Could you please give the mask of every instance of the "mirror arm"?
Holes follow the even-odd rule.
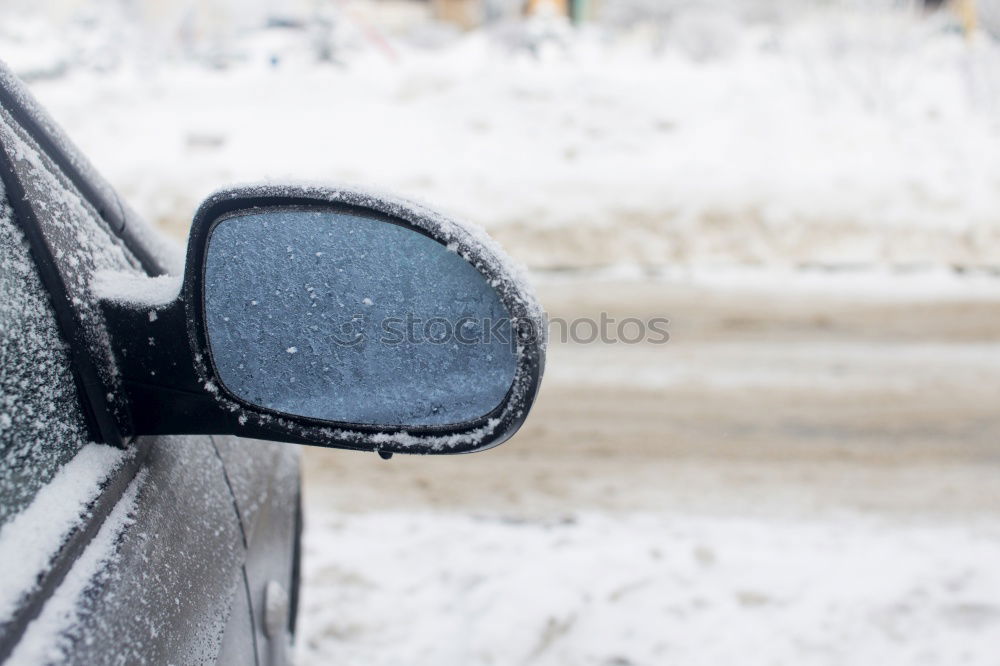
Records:
[[[192,431],[196,422],[199,431],[203,431],[206,423],[217,419],[203,420],[209,410],[217,411],[213,401],[198,381],[186,333],[184,304],[179,298],[165,306],[143,306],[102,299],[101,305],[116,358],[123,388],[126,392],[131,415],[132,435],[179,434]]]
[[[101,305],[120,372],[120,384],[126,392],[131,421],[127,437],[147,435],[224,434],[298,444],[316,444],[316,440],[278,431],[248,420],[241,424],[238,414],[223,408],[197,375],[188,336],[184,302],[179,298],[165,306],[140,306],[116,301],[102,300]],[[156,313],[151,321],[150,312]]]

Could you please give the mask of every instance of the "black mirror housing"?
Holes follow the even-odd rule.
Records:
[[[543,312],[516,266],[485,233],[461,224],[416,203],[358,189],[315,186],[261,185],[230,188],[213,194],[198,209],[190,232],[184,277],[178,297],[168,304],[137,304],[111,298],[102,301],[130,410],[130,422],[122,425],[127,435],[160,434],[221,434],[383,453],[450,454],[485,450],[508,440],[523,424],[537,394],[544,370],[546,329]],[[483,416],[459,423],[443,425],[383,425],[328,421],[270,409],[241,398],[222,381],[209,340],[205,293],[205,270],[211,233],[221,221],[238,216],[278,210],[327,211],[376,219],[417,232],[456,252],[485,278],[510,316],[515,362],[512,383],[501,403]]]

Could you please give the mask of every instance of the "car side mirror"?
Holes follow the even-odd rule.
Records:
[[[416,204],[357,190],[314,187],[261,186],[230,189],[211,196],[198,210],[191,229],[184,280],[176,300],[157,306],[103,290],[104,306],[130,407],[125,429],[134,434],[224,433],[256,438],[394,453],[456,453],[482,450],[500,444],[514,434],[526,418],[540,384],[544,366],[545,327],[541,309],[502,251],[487,236]]]

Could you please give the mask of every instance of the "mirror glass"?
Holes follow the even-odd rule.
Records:
[[[465,423],[483,417],[501,404],[512,384],[517,360],[510,315],[496,291],[470,263],[445,246],[415,230],[385,220],[346,212],[292,209],[267,211],[223,219],[211,232],[206,253],[204,284],[205,316],[211,354],[221,381],[231,393],[250,403],[284,413],[337,422],[374,425],[429,426]]]

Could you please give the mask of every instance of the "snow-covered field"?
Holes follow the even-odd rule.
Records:
[[[1000,653],[1000,448],[1000,280],[1000,45],[983,35],[967,41],[948,17],[855,3],[787,3],[767,21],[748,21],[728,3],[666,11],[667,3],[645,2],[661,19],[610,32],[542,22],[459,35],[426,23],[417,4],[351,2],[332,62],[314,62],[314,34],[289,27],[251,30],[232,38],[224,68],[215,54],[158,52],[117,23],[59,38],[40,21],[0,21],[0,57],[35,77],[31,88],[135,208],[181,235],[201,198],[225,182],[269,178],[344,180],[397,190],[481,223],[539,277],[542,302],[554,317],[670,317],[669,345],[554,345],[538,405],[519,437],[497,450],[466,458],[381,460],[352,452],[307,452],[307,549],[299,664],[995,664]]]
[[[536,268],[687,264],[945,266],[997,267],[1000,257],[1000,45],[983,35],[967,42],[946,14],[924,17],[918,12],[835,8],[794,13],[776,22],[740,23],[734,11],[695,9],[675,13],[670,22],[611,33],[596,29],[573,33],[557,23],[448,36],[412,19],[404,30],[382,14],[388,5],[353,3],[368,10],[366,23],[347,22],[336,64],[310,61],[311,32],[286,28],[248,31],[229,47],[243,58],[220,70],[205,66],[204,58],[161,60],[120,38],[121,28],[106,37],[120,65],[109,72],[81,66],[50,79],[40,75],[31,87],[140,212],[181,230],[201,199],[220,184],[265,178],[343,180],[387,188],[443,206],[484,225],[520,259]],[[43,40],[36,29],[19,36],[17,20],[4,22],[15,69],[38,71],[36,48],[58,64],[74,41]],[[374,40],[356,26],[380,25],[386,41]]]

